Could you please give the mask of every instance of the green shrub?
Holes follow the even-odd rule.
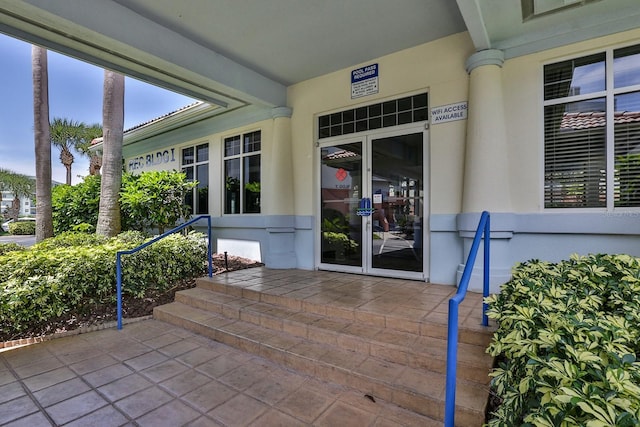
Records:
[[[358,243],[350,238],[347,234],[340,232],[325,231],[322,233],[323,239],[323,251],[335,251],[337,258],[343,258],[356,252],[358,248]]]
[[[24,250],[25,248],[22,246],[16,243],[0,243],[0,255],[3,255],[9,252],[16,251]]]
[[[82,233],[66,233],[40,243],[27,250],[10,252],[0,255],[0,297],[0,336],[5,339],[17,336],[23,331],[44,328],[48,322],[65,315],[88,313],[95,305],[107,304],[112,305],[115,313],[116,273],[115,261],[117,251],[131,249],[145,240],[140,232],[128,232],[111,239]],[[207,249],[206,240],[202,234],[192,233],[186,236],[173,235],[154,244],[135,254],[122,256],[123,276],[123,294],[143,298],[150,291],[162,291],[168,289],[178,281],[204,274]]]
[[[150,171],[137,175],[127,174],[123,176],[122,187],[120,195],[120,202],[123,214],[133,229],[141,230],[148,229],[158,229],[161,234],[168,228],[175,226],[178,220],[190,216],[189,207],[184,204],[186,195],[191,193],[197,182],[187,181],[185,173],[174,171]]]
[[[35,221],[16,221],[9,224],[9,233],[13,235],[34,235],[35,233],[36,224]]]
[[[640,259],[624,255],[591,255],[586,257],[573,256],[570,260],[554,263],[532,261],[516,266],[511,280],[504,285],[500,294],[488,298],[489,317],[498,321],[498,329],[488,350],[501,361],[492,374],[492,389],[501,401],[488,426],[634,426],[640,424],[640,363],[636,360],[640,347]]]
[[[188,217],[189,209],[184,203],[185,197],[198,183],[187,181],[184,173],[176,171],[150,171],[135,175],[128,173],[123,174],[120,196],[122,230],[142,230],[150,228],[159,228],[161,232],[166,228],[174,226],[179,219]],[[54,230],[56,234],[67,231],[93,232],[97,224],[100,196],[101,176],[88,176],[80,183],[74,186],[64,185],[56,186],[52,193],[52,202]]]
[[[99,207],[101,179],[101,175],[89,175],[80,183],[73,186],[65,185],[60,185],[53,188],[52,193],[52,205],[54,230],[55,234],[67,231],[73,231],[74,227],[84,223],[95,226],[97,222]]]

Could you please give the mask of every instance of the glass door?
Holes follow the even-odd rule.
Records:
[[[363,172],[363,142],[357,141],[331,146],[321,147],[321,169],[320,256],[320,263],[335,266],[343,266],[337,270],[362,272],[363,261],[363,228],[362,217],[358,215],[358,209],[362,196]]]
[[[403,276],[411,276],[424,271],[423,237],[424,221],[424,172],[423,168],[424,148],[424,132],[395,135],[379,138],[372,138],[370,142],[370,184],[372,205],[374,211],[371,217],[369,260],[371,271],[386,270],[397,272],[404,272]]]
[[[401,131],[372,133],[357,140],[344,140],[323,144],[320,148],[320,218],[319,231],[320,268],[330,270],[423,280],[427,280],[424,229],[426,208],[425,203],[425,181],[426,131],[413,127],[413,132],[405,130]]]

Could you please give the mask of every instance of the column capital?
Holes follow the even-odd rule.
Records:
[[[480,66],[489,65],[496,65],[501,67],[504,62],[504,54],[503,50],[493,49],[484,50],[478,51],[473,54],[466,60],[465,65],[467,73],[469,74],[476,68]]]
[[[272,116],[274,119],[283,117],[287,118],[291,118],[292,114],[292,110],[290,107],[286,107],[280,106],[282,107],[276,107],[272,108],[271,112]]]

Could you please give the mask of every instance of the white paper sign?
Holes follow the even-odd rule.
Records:
[[[435,124],[459,120],[467,119],[468,104],[465,100],[464,102],[455,103],[431,108],[431,119],[430,123]]]

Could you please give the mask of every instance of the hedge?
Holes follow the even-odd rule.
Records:
[[[95,235],[69,232],[44,241],[27,250],[7,252],[0,256],[0,320],[0,330],[4,338],[18,336],[25,331],[39,328],[54,319],[71,314],[82,314],[101,304],[111,304],[115,308],[116,281],[115,272],[116,251],[134,248],[146,240],[140,232],[128,232],[110,239]],[[185,235],[174,234],[134,254],[122,256],[123,280],[123,294],[143,298],[151,291],[161,291],[169,288],[177,281],[202,275],[205,271],[207,248],[205,236],[196,232]]]
[[[570,260],[554,263],[533,260],[516,266],[511,280],[503,286],[500,294],[489,297],[489,317],[497,321],[498,327],[488,351],[501,362],[491,374],[493,392],[501,403],[490,417],[489,426],[593,426],[640,426],[640,363],[636,360],[640,347],[640,259],[625,255],[590,255],[585,257],[572,256]]]

